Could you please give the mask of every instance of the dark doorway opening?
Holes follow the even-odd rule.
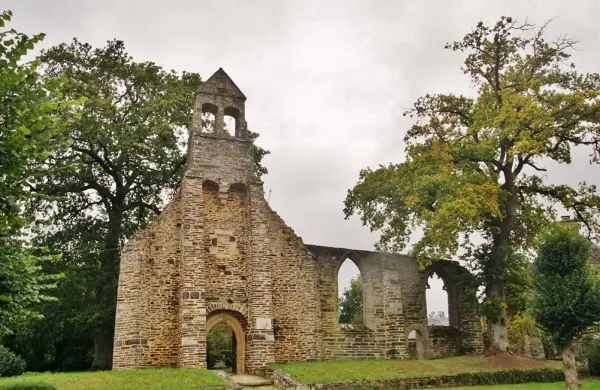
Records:
[[[235,334],[230,326],[225,323],[219,323],[211,328],[207,335],[207,369],[216,369],[234,373],[237,372],[237,340]]]

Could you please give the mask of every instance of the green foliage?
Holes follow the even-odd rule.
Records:
[[[53,151],[62,145],[62,130],[72,119],[71,113],[81,101],[77,100],[65,100],[61,91],[64,81],[62,77],[40,78],[38,71],[39,61],[24,62],[22,58],[44,38],[44,34],[29,36],[11,29],[2,29],[0,33],[0,337],[10,333],[15,323],[27,317],[39,316],[32,305],[51,298],[46,294],[58,276],[40,274],[40,263],[52,259],[39,248],[33,247],[26,233],[34,232],[39,225],[47,222],[34,213],[30,206],[39,196],[29,190],[30,183],[41,177],[47,177],[52,171],[42,163]],[[4,28],[13,15],[9,10],[0,14],[0,28]]]
[[[524,354],[528,353],[528,338],[537,336],[537,331],[534,319],[526,312],[522,312],[517,315],[512,316],[508,318],[508,327],[509,341],[511,352],[515,352]]]
[[[342,296],[339,300],[338,307],[339,305],[339,323],[348,324],[363,324],[363,295],[362,282],[360,276],[355,277],[357,278],[352,278],[349,287],[345,289]]]
[[[25,368],[25,361],[14,353],[6,348],[0,344],[0,377],[7,377],[19,375],[23,373]]]
[[[0,390],[55,390],[56,388],[48,383],[40,382],[28,382],[30,383],[12,384],[8,384],[4,385],[0,384]]]
[[[549,368],[541,368],[539,369],[521,369],[506,370],[487,372],[477,372],[463,373],[447,377],[434,378],[429,385],[438,385],[452,381],[453,385],[463,386],[508,384],[513,384],[539,382],[555,382],[564,380],[564,374],[561,369]]]
[[[600,340],[595,340],[594,342],[586,347],[583,352],[585,357],[588,359],[589,365],[589,371],[592,376],[600,376]]]
[[[217,362],[223,362],[226,367],[231,367],[234,363],[233,340],[233,333],[230,327],[225,324],[219,324],[211,329],[207,336],[207,368],[212,369]]]
[[[567,346],[595,322],[600,320],[600,284],[589,263],[591,248],[591,243],[578,232],[577,226],[563,223],[554,223],[540,237],[534,268],[536,277],[534,282],[533,315],[537,324],[545,330],[553,343],[561,350]]]
[[[600,197],[595,186],[583,182],[576,188],[567,185],[547,183],[541,173],[545,172],[544,163],[553,160],[558,163],[571,163],[571,149],[583,144],[591,151],[591,162],[600,163],[600,101],[598,97],[600,75],[578,73],[574,66],[567,64],[574,41],[564,36],[552,41],[544,39],[545,25],[538,29],[526,22],[521,24],[509,17],[502,17],[495,25],[487,25],[481,22],[460,41],[446,45],[447,49],[465,53],[463,70],[475,88],[477,95],[470,97],[452,94],[425,95],[406,114],[417,121],[405,134],[406,158],[405,162],[361,170],[358,184],[348,192],[344,211],[347,218],[358,212],[363,223],[382,233],[376,248],[397,252],[407,247],[412,231],[419,229],[424,233],[412,247],[411,253],[423,268],[438,259],[448,259],[459,255],[478,270],[491,314],[492,330],[503,328],[508,306],[505,297],[514,267],[523,267],[535,238],[545,225],[556,218],[554,205],[562,205],[584,224],[590,235],[595,235],[599,228]],[[481,246],[471,239],[472,235],[484,238]],[[511,291],[516,292],[526,290],[517,284]]]

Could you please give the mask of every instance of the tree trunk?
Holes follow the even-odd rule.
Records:
[[[504,275],[505,275],[511,249],[511,235],[515,221],[519,199],[512,174],[512,166],[510,163],[505,171],[505,183],[502,189],[511,194],[506,201],[504,218],[496,221],[497,234],[492,235],[492,245],[491,252],[487,261],[487,266],[485,271],[489,278],[486,284],[486,294],[488,299],[491,299],[495,306],[493,315],[488,316],[488,334],[491,350],[504,352],[508,351],[509,343],[507,321],[507,312]]]
[[[504,304],[506,300],[505,298],[504,283],[500,281],[497,281],[488,285],[488,289],[489,293],[488,298],[490,298],[497,302],[503,303],[502,304],[497,314],[493,317],[488,319],[488,336],[490,344],[490,348],[503,352],[508,351],[508,330],[506,320],[507,314],[507,310]]]
[[[572,340],[562,351],[563,364],[563,368],[565,377],[565,389],[579,389],[579,381],[576,364],[575,357],[575,349]]]
[[[91,366],[91,370],[104,370],[111,369],[112,365],[113,345],[118,274],[118,267],[120,259],[120,241],[123,217],[122,212],[114,211],[109,214],[108,231],[105,242],[105,249],[102,258],[102,262],[96,285],[96,302],[101,320],[97,326],[94,336],[94,359]]]
[[[110,369],[112,366],[113,342],[113,337],[114,331],[111,331],[110,333],[98,331],[94,337],[94,359],[90,368],[93,371]]]

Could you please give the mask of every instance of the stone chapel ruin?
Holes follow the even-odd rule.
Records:
[[[269,206],[264,196],[263,183],[254,175],[245,114],[246,97],[223,70],[219,69],[197,91],[188,145],[188,166],[179,191],[164,212],[144,230],[136,233],[123,248],[118,289],[113,364],[114,369],[172,366],[187,368],[206,368],[206,334],[216,324],[225,323],[233,329],[237,372],[253,372],[270,363],[315,360],[367,358],[426,358],[479,353],[484,349],[480,321],[474,310],[475,293],[469,286],[470,273],[455,262],[441,260],[422,272],[411,258],[398,254],[306,245]],[[360,270],[363,286],[363,325],[339,324],[337,273],[345,259],[351,259]],[[448,294],[449,326],[428,326],[426,303],[427,280],[434,272],[443,279]],[[215,119],[214,129],[207,133],[202,124],[202,113],[212,113]],[[232,135],[224,128],[224,115],[235,118],[235,131]]]

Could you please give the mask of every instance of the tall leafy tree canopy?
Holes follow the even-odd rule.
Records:
[[[556,223],[544,232],[541,236],[534,267],[536,277],[534,281],[533,314],[537,324],[545,330],[553,343],[562,351],[567,389],[579,389],[573,341],[595,322],[600,321],[600,280],[590,265],[591,243],[578,232],[578,225],[567,223]]]
[[[26,240],[23,229],[29,227],[36,219],[28,207],[35,196],[27,188],[29,182],[49,173],[48,169],[40,165],[60,142],[60,135],[65,122],[57,121],[57,116],[63,111],[65,121],[69,120],[69,110],[78,103],[64,100],[60,88],[64,80],[59,77],[41,79],[37,73],[38,61],[25,62],[22,58],[44,38],[44,33],[31,36],[4,27],[12,18],[11,11],[4,11],[0,16],[0,88],[0,336],[11,333],[17,320],[30,316],[37,316],[33,304],[48,299],[47,289],[53,286],[54,277],[42,275],[39,271],[39,262],[47,259]]]
[[[545,25],[540,28],[503,16],[495,25],[479,23],[460,41],[449,44],[445,48],[466,54],[462,69],[476,89],[475,97],[450,94],[425,95],[405,113],[417,121],[406,133],[406,162],[361,171],[358,184],[350,190],[345,201],[346,218],[358,212],[364,224],[382,232],[378,248],[398,252],[406,247],[413,230],[421,227],[423,234],[413,247],[411,253],[423,267],[435,260],[459,255],[473,264],[485,289],[485,304],[490,340],[497,349],[506,350],[508,341],[506,325],[507,304],[506,288],[516,269],[523,267],[524,251],[531,246],[535,236],[549,221],[555,219],[555,205],[565,206],[584,225],[591,236],[597,233],[599,226],[600,197],[594,185],[582,183],[576,188],[563,184],[550,184],[544,175],[548,161],[569,164],[576,146],[586,145],[591,152],[591,163],[600,163],[600,75],[579,73],[568,61],[575,41],[564,36],[550,42],[544,38]],[[482,245],[469,239],[474,236],[482,237]]]
[[[67,81],[62,90],[67,98],[86,97],[85,103],[79,110],[79,118],[67,127],[66,136],[70,142],[50,155],[44,162],[54,173],[31,184],[31,190],[49,197],[50,201],[40,202],[38,206],[53,218],[54,224],[39,240],[62,256],[56,268],[67,275],[59,290],[60,305],[48,315],[63,326],[75,328],[83,341],[85,334],[92,334],[94,345],[92,368],[103,369],[111,367],[117,282],[121,248],[125,239],[138,229],[145,227],[152,217],[159,214],[179,184],[186,165],[185,144],[196,90],[201,83],[200,75],[194,73],[167,71],[152,62],[135,62],[127,52],[122,41],[109,41],[104,47],[96,48],[75,39],[70,43],[58,45],[43,52],[40,57],[42,71],[46,78],[65,77]],[[267,152],[254,146],[255,164],[258,176],[266,171],[259,162]],[[71,318],[63,317],[68,312],[77,314]]]

